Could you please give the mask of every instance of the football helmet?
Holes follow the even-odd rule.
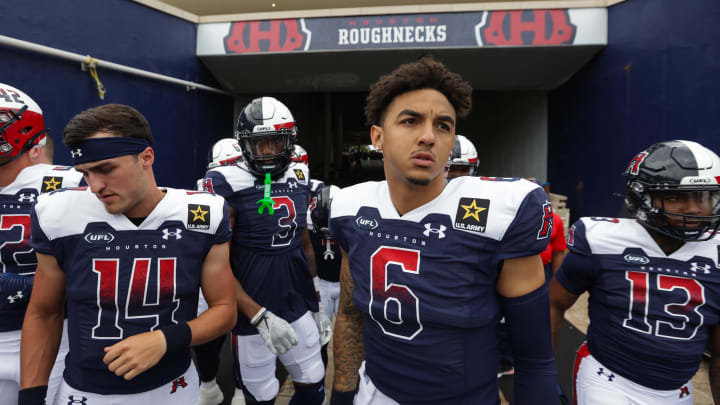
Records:
[[[634,157],[630,162],[626,170],[626,206],[639,222],[650,229],[670,237],[686,241],[699,241],[711,239],[720,225],[720,159],[714,152],[695,142],[680,140],[674,140],[654,144]],[[691,200],[695,205],[697,214],[676,212],[678,204],[691,204]],[[710,215],[700,215],[703,208]]]
[[[242,150],[237,140],[233,138],[223,138],[216,142],[212,147],[209,152],[207,169],[211,169],[216,167],[233,165],[242,159]]]
[[[334,185],[326,185],[313,194],[310,215],[313,226],[313,232],[318,232],[325,235],[329,235],[329,226],[330,208],[333,197],[340,189],[340,188]]]
[[[25,152],[38,145],[44,145],[46,133],[42,111],[36,102],[23,92],[15,87],[6,84],[0,83],[0,158],[11,158],[0,165],[6,164],[14,160]]]
[[[243,108],[238,119],[235,131],[235,137],[239,141],[244,158],[250,171],[257,176],[261,177],[268,173],[272,175],[279,175],[285,171],[291,162],[291,155],[297,134],[297,128],[292,114],[284,104],[272,97],[262,97],[255,99]]]
[[[303,163],[308,166],[309,166],[309,160],[307,152],[303,147],[297,144],[294,145],[294,150],[292,154],[291,159],[293,162]]]
[[[456,139],[449,159],[445,168],[449,170],[454,166],[458,166],[469,167],[469,175],[474,177],[479,163],[477,151],[473,143],[469,139],[462,135],[456,135]]]

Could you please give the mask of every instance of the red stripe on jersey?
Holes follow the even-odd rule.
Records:
[[[587,346],[587,342],[584,342],[578,349],[576,352],[576,356],[574,364],[573,373],[573,382],[572,380],[573,388],[573,404],[577,405],[577,394],[576,385],[577,377],[579,369],[581,363],[584,358],[589,356],[590,354],[589,350]]]

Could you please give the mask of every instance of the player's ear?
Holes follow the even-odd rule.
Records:
[[[154,161],[154,150],[150,147],[148,147],[138,155],[139,160],[141,165],[143,169],[151,168]]]
[[[372,145],[376,147],[379,151],[383,151],[383,128],[380,126],[372,125],[370,129],[370,137]]]

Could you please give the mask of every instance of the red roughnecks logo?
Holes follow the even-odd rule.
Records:
[[[577,29],[570,21],[568,10],[555,9],[551,10],[531,10],[497,11],[487,12],[482,22],[476,26],[476,35],[479,46],[524,46],[533,45],[537,46],[556,45],[567,45],[573,43]]]
[[[257,21],[248,21],[236,22],[231,25],[228,35],[224,37],[224,44],[226,52],[235,54],[252,53],[286,52],[306,50],[309,46],[311,34],[306,28],[303,19],[285,19],[283,20]]]

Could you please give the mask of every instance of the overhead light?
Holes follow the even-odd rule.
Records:
[[[273,9],[276,5],[275,3],[272,3],[272,4]]]

